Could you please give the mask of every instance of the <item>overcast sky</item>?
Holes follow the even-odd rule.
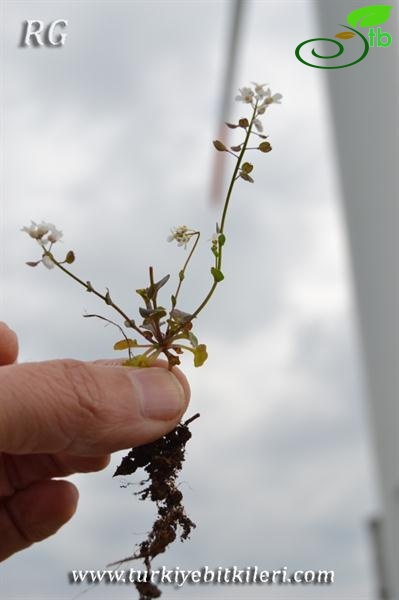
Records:
[[[192,386],[192,403],[188,415],[200,410],[202,418],[194,424],[181,484],[190,516],[198,525],[189,542],[177,544],[155,563],[194,569],[204,566],[258,565],[266,569],[336,569],[336,584],[324,587],[267,587],[266,598],[373,599],[375,594],[367,521],[378,509],[348,257],[327,92],[321,71],[305,67],[295,59],[294,47],[315,33],[313,2],[247,2],[235,87],[264,80],[284,96],[282,106],[272,106],[264,120],[274,150],[268,155],[254,155],[254,185],[238,182],[227,224],[224,279],[213,302],[197,323],[197,334],[209,347],[209,362],[198,371],[187,360],[183,366]],[[209,286],[209,242],[219,213],[208,197],[215,151],[210,143],[218,133],[217,117],[224,73],[230,2],[85,1],[73,2],[2,2],[5,41],[2,52],[4,75],[2,152],[4,156],[2,196],[0,316],[20,334],[21,362],[66,357],[89,360],[110,356],[118,333],[80,315],[86,310],[111,314],[58,272],[27,268],[23,262],[39,258],[35,244],[18,230],[31,219],[52,221],[65,232],[63,250],[75,249],[77,273],[102,288],[106,286],[133,317],[139,307],[134,290],[145,285],[150,263],[159,275],[177,274],[185,253],[165,241],[171,227],[184,223],[203,231],[203,243],[181,299],[189,312]],[[72,599],[80,590],[67,583],[70,569],[97,569],[131,551],[151,525],[152,511],[133,496],[134,486],[122,490],[109,467],[104,473],[74,477],[82,491],[77,516],[56,536],[0,565],[0,587],[6,599]],[[62,49],[28,49],[18,47],[22,21],[29,18],[68,19],[68,37]],[[265,598],[265,590],[256,585],[237,588],[188,586],[183,590],[163,589],[164,600],[188,598]],[[102,585],[87,592],[87,600],[134,598],[134,589]],[[246,115],[244,106],[233,105],[230,119]]]

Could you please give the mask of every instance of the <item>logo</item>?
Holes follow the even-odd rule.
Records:
[[[40,20],[28,20],[23,23],[20,47],[30,47],[28,46],[40,47],[44,46],[49,47],[59,47],[64,45],[67,34],[65,33],[56,33],[56,28],[64,29],[68,26],[68,21],[63,19],[59,19],[49,23],[47,27],[44,26],[44,22]]]
[[[363,60],[368,54],[370,47],[384,48],[390,46],[392,42],[392,38],[390,34],[382,31],[379,25],[381,25],[389,19],[392,6],[386,5],[374,5],[356,9],[348,14],[347,19],[349,26],[340,24],[346,30],[336,34],[334,37],[343,40],[349,40],[353,38],[360,38],[360,48],[361,56],[346,64],[334,65],[323,65],[313,64],[304,58],[301,54],[303,47],[308,44],[315,42],[328,42],[333,44],[339,49],[333,54],[328,56],[320,54],[313,48],[311,53],[315,58],[328,60],[336,58],[342,55],[345,49],[343,44],[335,39],[325,38],[315,38],[304,41],[297,46],[295,52],[296,58],[305,65],[315,68],[326,69],[336,69],[348,67],[356,64]],[[368,32],[362,33],[354,27],[368,28]]]

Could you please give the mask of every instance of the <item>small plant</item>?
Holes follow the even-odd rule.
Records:
[[[269,88],[265,89],[266,84],[253,83],[251,87],[242,87],[235,99],[251,108],[250,116],[239,119],[237,123],[226,123],[227,127],[242,133],[241,141],[229,147],[219,140],[212,142],[217,151],[224,152],[233,157],[235,162],[220,218],[210,240],[213,264],[210,268],[211,281],[209,289],[196,307],[188,312],[180,307],[180,292],[185,281],[189,265],[200,240],[200,232],[185,225],[181,225],[172,229],[167,241],[176,243],[189,252],[179,271],[175,288],[169,299],[168,309],[159,298],[160,292],[169,281],[170,275],[157,279],[153,267],[149,267],[149,281],[147,286],[136,290],[144,305],[139,308],[140,321],[133,319],[128,312],[115,303],[108,288],[105,292],[98,291],[90,281],[82,279],[72,272],[70,267],[75,261],[75,253],[71,249],[61,261],[54,256],[54,245],[62,238],[62,232],[50,223],[42,222],[38,224],[32,221],[31,225],[22,229],[39,244],[42,254],[40,260],[28,262],[28,266],[35,267],[42,263],[48,269],[58,268],[91,293],[97,296],[117,313],[122,323],[116,322],[98,314],[86,314],[85,317],[96,317],[106,321],[118,328],[122,336],[114,345],[115,351],[127,351],[127,356],[122,364],[127,367],[151,367],[162,354],[167,359],[169,370],[181,363],[180,357],[185,352],[192,353],[195,367],[201,367],[208,357],[207,346],[199,342],[193,330],[194,322],[210,301],[217,287],[223,280],[223,250],[226,243],[226,220],[234,187],[238,181],[253,183],[254,165],[245,159],[247,151],[269,153],[272,148],[264,132],[260,118],[272,104],[280,104],[281,94],[272,94]],[[143,559],[149,573],[152,559],[163,551],[175,538],[178,527],[182,532],[180,538],[186,540],[195,524],[185,515],[181,494],[174,484],[184,459],[185,444],[192,437],[187,425],[199,415],[195,415],[162,439],[147,445],[132,449],[124,459],[114,475],[128,475],[143,467],[148,475],[149,485],[138,493],[142,499],[149,497],[158,505],[158,517],[147,539],[140,544],[137,553],[122,560]],[[158,597],[161,592],[151,583],[135,583],[142,600]],[[136,336],[130,336],[127,330],[134,331]]]

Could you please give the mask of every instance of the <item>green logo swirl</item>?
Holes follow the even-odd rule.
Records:
[[[324,66],[312,64],[303,59],[300,55],[301,50],[304,45],[309,43],[321,41],[325,41],[333,43],[338,47],[338,51],[334,54],[329,56],[323,56],[317,53],[313,47],[312,51],[312,55],[321,59],[333,59],[343,54],[344,50],[344,46],[339,42],[333,39],[325,38],[315,38],[307,40],[299,44],[295,50],[295,54],[298,60],[304,64],[313,68],[328,69],[336,69],[348,67],[358,63],[365,58],[369,50],[369,43],[365,36],[357,30],[342,24],[341,26],[354,32],[364,41],[364,50],[360,58],[350,63],[336,66]]]

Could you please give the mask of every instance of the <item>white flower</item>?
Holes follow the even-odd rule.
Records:
[[[260,84],[256,82],[252,82],[253,86],[254,84],[254,88],[255,94],[257,99],[260,100],[266,95],[266,91],[264,90],[264,86],[268,84],[266,83]]]
[[[273,95],[271,93],[270,87],[266,90],[264,104],[266,105],[274,103],[280,104],[282,98],[282,94],[278,93],[277,93]]]
[[[266,83],[262,83],[252,82],[253,88],[247,87],[238,88],[240,93],[235,99],[242,102],[254,105],[254,99],[259,104],[257,111],[257,115],[263,114],[268,106],[273,103],[279,104],[281,103],[282,95],[278,93],[272,95],[270,88],[265,89]]]
[[[36,230],[36,225],[32,220],[30,226],[24,226],[21,230],[21,231],[26,232],[29,236],[34,237],[34,234]]]
[[[62,231],[57,229],[55,225],[49,223],[50,227],[50,232],[48,235],[47,240],[52,243],[54,243],[60,240],[63,234],[63,232]]]
[[[37,226],[37,235],[39,238],[43,236],[48,233],[52,225],[43,221],[38,225]]]
[[[167,239],[168,242],[177,241],[178,246],[182,246],[186,249],[188,243],[193,233],[186,225],[182,225],[171,229],[171,233]]]
[[[245,103],[252,103],[252,101],[254,97],[254,93],[252,89],[248,87],[239,88],[240,94],[236,96],[235,100],[237,101],[241,101]]]
[[[48,226],[43,221],[39,226],[36,222],[32,221],[31,220],[31,224],[29,227],[25,226],[20,230],[23,231],[27,233],[31,237],[35,239],[41,239],[49,230]]]
[[[59,241],[62,236],[62,231],[58,230],[57,229],[54,224],[45,222],[43,221],[39,224],[31,220],[31,224],[29,227],[25,226],[20,230],[27,233],[31,237],[35,239],[40,243],[45,243],[49,242],[53,243]],[[49,235],[45,240],[44,237],[47,233]]]
[[[55,265],[51,258],[47,255],[44,255],[41,261],[46,268],[49,269],[53,269]]]
[[[262,132],[263,130],[263,126],[260,120],[258,118],[253,121],[254,125],[258,132]]]

